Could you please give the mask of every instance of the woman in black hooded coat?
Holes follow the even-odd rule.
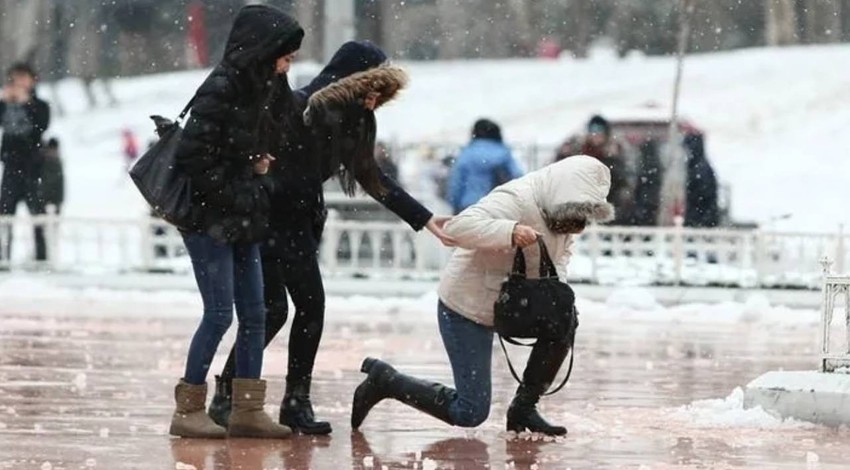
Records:
[[[341,47],[321,73],[306,87],[295,92],[301,110],[312,104],[307,114],[311,121],[298,131],[290,133],[270,171],[276,190],[271,200],[272,213],[269,236],[262,248],[263,269],[267,310],[266,345],[272,340],[284,325],[288,316],[287,290],[296,306],[288,346],[288,371],[279,422],[305,434],[326,434],[332,431],[329,423],[315,420],[310,399],[312,372],[322,333],[325,305],[324,289],[318,262],[318,249],[326,214],[323,196],[323,182],[338,175],[348,194],[354,194],[357,182],[369,194],[408,223],[416,231],[427,228],[445,243],[452,243],[441,230],[444,219],[435,216],[407,193],[394,181],[380,171],[373,155],[375,132],[374,107],[391,98],[407,79],[399,69],[382,65],[388,60],[380,49],[368,42],[348,42]],[[225,425],[230,414],[234,357],[233,350],[221,374],[216,377],[217,388],[209,412],[216,422]],[[377,102],[366,103],[369,92]]]
[[[176,155],[179,168],[189,176],[192,190],[192,224],[182,235],[193,266],[204,307],[203,317],[190,345],[184,375],[175,388],[176,408],[171,421],[170,434],[183,437],[220,438],[226,436],[277,438],[291,434],[291,430],[274,422],[263,410],[266,384],[260,379],[264,345],[265,312],[259,242],[267,229],[271,180],[265,176],[277,146],[276,138],[284,133],[286,119],[295,109],[286,74],[305,33],[295,20],[277,9],[253,4],[242,9],[235,18],[223,58],[196,92],[191,114],[181,138]],[[207,373],[222,337],[231,324],[234,304],[239,322],[237,336],[233,412],[226,431],[210,419],[204,411]]]

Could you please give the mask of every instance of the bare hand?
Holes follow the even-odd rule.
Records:
[[[374,111],[377,107],[378,101],[379,96],[380,98],[380,93],[372,91],[368,93],[364,99],[364,106],[366,109]]]
[[[7,85],[3,87],[2,94],[2,99],[4,102],[15,103],[19,103],[24,102],[22,98],[23,94],[20,87],[13,85]]]
[[[512,235],[512,241],[513,245],[519,248],[525,248],[535,243],[540,233],[529,226],[520,224],[515,224]]]
[[[426,225],[426,228],[439,239],[444,246],[449,247],[453,247],[457,245],[457,241],[443,230],[444,225],[452,218],[447,216],[433,216]]]
[[[264,175],[268,173],[271,163],[277,159],[269,154],[267,154],[262,157],[258,161],[254,163],[254,173],[258,175]]]

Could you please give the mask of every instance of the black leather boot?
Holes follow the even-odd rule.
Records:
[[[527,390],[521,386],[511,403],[507,412],[507,430],[519,433],[527,430],[531,432],[537,432],[552,436],[561,436],[567,434],[566,427],[553,425],[547,422],[537,411],[536,406],[540,396],[538,393]]]
[[[426,381],[397,372],[392,366],[374,358],[366,358],[361,367],[361,371],[369,375],[355,390],[352,408],[351,421],[352,429],[358,429],[368,413],[377,403],[386,398],[395,399],[429,415],[453,425],[449,412],[449,408],[456,396],[456,391],[439,383]]]
[[[295,432],[310,435],[323,435],[330,434],[332,430],[330,423],[323,421],[316,421],[310,398],[310,378],[304,380],[292,381],[294,382],[287,381],[286,390],[281,406],[279,418],[279,422],[289,427]]]
[[[222,378],[216,374],[215,379],[216,384],[215,389],[215,394],[213,397],[208,410],[208,414],[213,421],[220,426],[226,428],[228,427],[232,406],[232,383],[231,379]]]
[[[538,340],[531,352],[523,376],[523,383],[519,386],[507,412],[507,430],[517,432],[528,431],[541,433],[552,436],[561,436],[567,434],[567,428],[548,423],[538,412],[536,406],[541,396],[546,392],[559,370],[570,349],[570,343],[566,341],[548,341]]]

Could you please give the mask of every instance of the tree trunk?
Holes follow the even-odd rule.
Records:
[[[765,32],[766,44],[770,46],[790,45],[799,43],[799,38],[797,32],[797,19],[794,0],[765,0],[765,13],[766,21]]]

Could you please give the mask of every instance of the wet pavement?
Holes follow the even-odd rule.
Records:
[[[182,369],[185,352],[196,322],[190,318],[86,317],[72,311],[62,315],[0,314],[0,469],[372,469],[498,469],[709,468],[822,469],[850,467],[850,431],[811,425],[780,423],[742,411],[733,399],[682,408],[696,400],[721,399],[768,369],[813,369],[817,327],[809,323],[778,325],[759,323],[692,323],[582,318],[574,375],[565,390],[542,401],[544,416],[571,429],[567,437],[554,440],[533,436],[513,436],[504,432],[504,413],[515,386],[499,349],[494,349],[494,402],[488,422],[474,430],[455,429],[394,402],[378,404],[359,433],[351,433],[348,423],[351,393],[363,376],[357,370],[364,355],[383,357],[407,373],[451,383],[450,373],[433,318],[385,312],[337,318],[330,310],[314,380],[313,394],[317,415],[332,422],[335,432],[327,438],[298,437],[284,441],[236,440],[221,441],[170,439],[166,433],[172,406],[173,386]],[[277,416],[285,359],[284,338],[273,343],[266,357],[265,372],[270,382],[269,412]],[[522,363],[525,351],[513,350],[515,361]],[[217,371],[224,357],[218,356],[213,368]]]

